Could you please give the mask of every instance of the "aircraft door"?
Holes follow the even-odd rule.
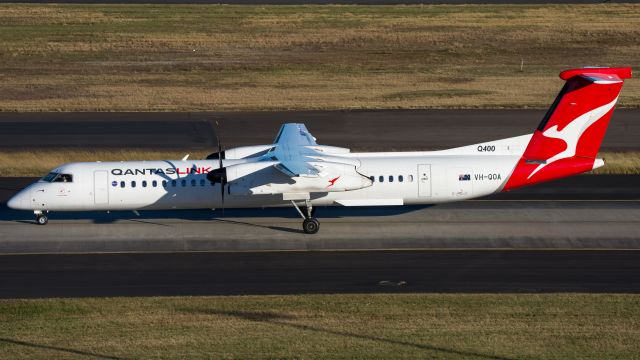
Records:
[[[101,205],[108,204],[108,193],[109,189],[108,184],[108,171],[94,171],[94,201],[96,205]]]
[[[418,192],[420,197],[432,197],[431,171],[431,164],[418,164]]]

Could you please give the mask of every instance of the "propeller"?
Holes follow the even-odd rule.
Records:
[[[214,132],[216,139],[218,150],[218,151],[210,154],[205,158],[208,160],[220,159],[219,160],[225,159],[225,151],[223,151],[221,145],[220,140],[218,135],[219,129],[219,124],[217,120],[215,120],[215,127]]]
[[[207,174],[207,179],[212,182],[221,184],[221,199],[223,214],[224,212],[225,186],[227,183],[227,175],[226,168],[223,167],[224,152],[222,150],[220,139],[218,135],[219,124],[217,120],[215,122],[216,126],[215,129],[215,133],[218,150],[217,157],[219,161],[219,168],[211,171]],[[209,159],[214,159],[214,154],[212,154],[206,158]]]

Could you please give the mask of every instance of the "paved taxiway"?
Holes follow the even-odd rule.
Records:
[[[382,150],[434,150],[466,145],[531,133],[538,125],[546,110],[382,110],[377,111],[311,111],[277,112],[143,113],[0,113],[0,148],[102,147],[125,148],[156,148],[190,150],[215,149],[215,137],[211,124],[215,119],[220,123],[220,136],[224,147],[271,143],[283,122],[303,122],[321,144],[348,147],[355,151]],[[602,146],[606,150],[640,150],[640,144],[640,109],[616,109]]]
[[[0,298],[111,296],[273,294],[324,293],[417,292],[605,292],[640,293],[640,251],[372,251],[368,252],[273,252],[251,253],[109,254],[77,255],[0,255]]]
[[[300,228],[301,220],[292,208],[243,210],[227,209],[223,215],[220,210],[178,211],[142,211],[139,217],[130,212],[99,213],[95,212],[52,213],[48,226],[34,225],[33,214],[0,208],[0,253],[161,251],[316,250],[339,249],[490,248],[583,248],[640,249],[640,182],[636,176],[580,176],[496,196],[491,198],[425,207],[348,208],[342,207],[318,208],[316,215],[321,220],[321,231],[314,235],[305,235]]]

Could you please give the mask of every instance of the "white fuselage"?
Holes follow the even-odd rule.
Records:
[[[373,185],[358,190],[311,193],[310,200],[313,206],[374,206],[442,203],[484,196],[501,191],[521,156],[531,135],[517,137],[441,151],[419,152],[347,153],[339,156],[358,162],[357,171],[361,174],[373,179]],[[51,211],[205,209],[222,207],[220,184],[213,184],[205,178],[208,172],[219,167],[218,160],[174,161],[147,161],[72,163],[59,166],[54,172],[73,175],[71,182],[49,182],[41,180],[29,186],[11,199],[9,206],[17,209]],[[237,208],[291,206],[291,202],[283,198],[283,193],[265,194],[249,193],[237,190],[241,188],[251,189],[252,178],[260,174],[245,176],[241,181],[227,183],[224,208]],[[222,166],[226,167],[247,161],[226,159]]]

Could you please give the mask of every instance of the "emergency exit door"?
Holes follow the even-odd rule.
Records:
[[[96,205],[108,204],[108,193],[109,189],[108,184],[108,171],[94,171],[94,201]]]
[[[418,164],[418,188],[420,197],[432,197],[431,169],[431,164]]]

